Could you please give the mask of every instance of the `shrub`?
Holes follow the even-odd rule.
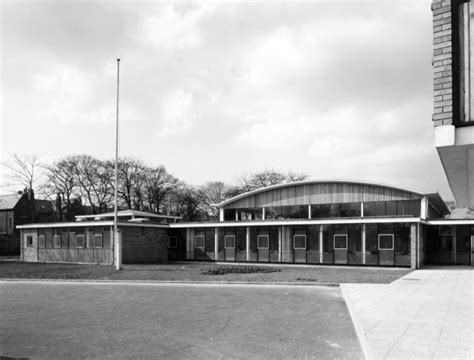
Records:
[[[263,273],[280,272],[281,269],[273,267],[246,266],[240,266],[234,265],[228,266],[220,266],[204,269],[200,272],[204,275],[215,275],[238,274],[242,274]]]

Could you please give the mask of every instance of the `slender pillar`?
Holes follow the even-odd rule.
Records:
[[[282,238],[283,226],[281,226],[279,227],[278,238],[278,261],[281,262],[282,262]]]
[[[323,225],[320,225],[319,232],[319,240],[320,258],[320,263],[323,263]]]
[[[361,247],[362,245],[362,264],[366,265],[366,224],[362,224],[362,236],[361,238],[362,242]]]
[[[220,228],[216,227],[215,230],[214,239],[215,257],[215,261],[221,260],[219,258],[219,234]]]
[[[219,211],[219,221],[223,222],[224,220],[224,208],[220,208]]]
[[[311,204],[309,204],[308,207],[308,219],[311,219]]]
[[[262,220],[265,220],[266,219],[265,208],[266,207],[262,207]]]
[[[250,261],[250,228],[248,225],[246,228],[246,260],[247,262]]]
[[[418,251],[418,237],[417,224],[411,224],[410,227],[410,236],[411,258],[410,265],[411,269],[415,269],[418,268],[419,264],[418,259],[419,256]]]

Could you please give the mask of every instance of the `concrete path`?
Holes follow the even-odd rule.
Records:
[[[467,267],[444,268],[417,270],[390,284],[345,284],[341,286],[362,344],[368,359],[474,359],[474,297],[474,269]]]
[[[71,282],[22,281],[0,281],[0,359],[12,358],[49,359],[207,359],[342,359],[355,360],[364,358],[347,306],[338,287],[304,286],[278,286],[186,284]]]

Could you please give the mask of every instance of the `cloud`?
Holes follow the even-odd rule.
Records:
[[[159,132],[160,136],[170,135],[184,132],[191,128],[193,116],[192,110],[193,110],[193,94],[180,89],[164,98],[162,102],[162,116],[163,120],[161,124],[162,127]]]
[[[151,16],[147,16],[142,22],[139,34],[141,41],[166,50],[181,50],[200,46],[205,40],[202,36],[199,27],[199,23],[208,15],[215,5],[211,4],[198,4],[194,6],[183,7],[184,4],[170,4],[160,8],[155,12],[159,13]]]

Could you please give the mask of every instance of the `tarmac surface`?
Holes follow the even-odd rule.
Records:
[[[368,359],[474,359],[474,267],[451,267],[417,270],[389,284],[345,284],[341,286],[363,348]]]
[[[364,357],[355,329],[339,287],[284,285],[235,285],[83,282],[13,281],[0,281],[0,357],[40,359],[131,359],[290,359],[360,359]]]

